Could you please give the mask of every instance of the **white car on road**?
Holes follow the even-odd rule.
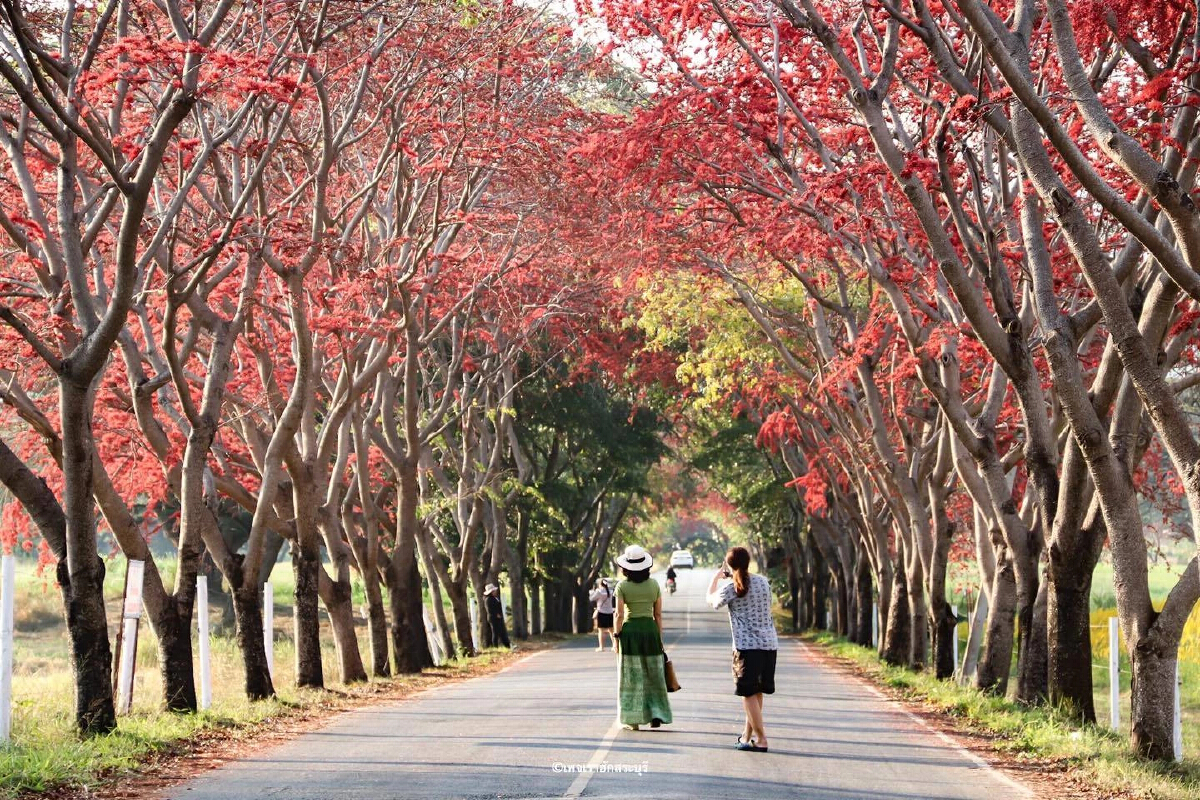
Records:
[[[693,557],[688,550],[676,550],[671,554],[670,565],[673,567],[681,567],[694,568],[694,561]]]

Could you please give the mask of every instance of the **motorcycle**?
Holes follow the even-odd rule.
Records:
[[[666,582],[667,587],[670,594],[674,594],[676,591],[676,583],[675,579],[668,579]]]

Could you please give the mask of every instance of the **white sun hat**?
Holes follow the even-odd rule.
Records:
[[[630,545],[625,549],[624,553],[614,559],[616,564],[621,567],[633,571],[638,571],[650,568],[653,564],[653,558],[647,551],[640,546],[636,545]]]
[[[495,584],[489,583],[485,586],[484,593],[489,594],[493,592],[493,591],[497,591],[499,587]]]

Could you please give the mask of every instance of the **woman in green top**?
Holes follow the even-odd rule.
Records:
[[[619,709],[620,721],[626,729],[637,730],[639,725],[647,723],[656,728],[672,721],[664,671],[665,660],[662,642],[661,589],[657,581],[649,580],[653,559],[643,548],[632,544],[615,561],[626,577],[617,587],[614,635],[618,641],[619,659]]]

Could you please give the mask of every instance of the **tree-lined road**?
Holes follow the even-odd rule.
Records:
[[[781,642],[776,694],[766,701],[770,754],[737,752],[732,748],[741,725],[740,701],[732,694],[727,614],[707,609],[703,595],[712,571],[681,572],[679,593],[664,600],[666,639],[684,689],[672,696],[675,723],[659,730],[625,731],[615,724],[615,655],[593,652],[594,639],[582,639],[556,649],[538,652],[501,673],[432,690],[403,702],[347,713],[325,728],[255,754],[167,791],[165,797],[196,800],[268,797],[289,800],[384,800],[388,798],[571,798],[578,797],[745,798],[811,798],[815,800],[942,798],[991,800],[1031,796],[1028,791],[917,724],[903,710],[852,679],[817,662],[795,640]],[[576,771],[591,764],[595,771]]]

